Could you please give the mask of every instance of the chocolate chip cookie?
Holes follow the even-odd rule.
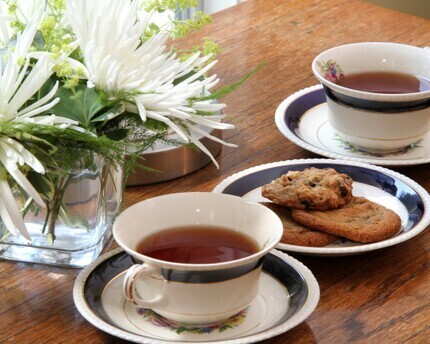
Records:
[[[313,230],[299,224],[291,218],[291,209],[270,202],[260,202],[264,205],[276,213],[281,220],[284,228],[283,235],[280,242],[283,243],[294,245],[314,247],[319,247],[328,245],[340,239],[339,237],[323,232]]]
[[[349,202],[352,197],[352,180],[348,175],[338,172],[332,168],[320,169],[312,167],[301,171],[290,171],[279,178],[262,187],[262,195],[275,203],[289,207],[298,209],[321,210],[336,209]]]
[[[368,243],[375,242],[387,239],[393,236],[399,232],[401,228],[401,219],[397,214],[381,205],[361,197],[353,197],[350,202],[338,209],[325,211],[319,211],[292,209],[292,218],[299,223],[310,228],[326,232],[335,235],[341,236],[351,240],[363,243]]]

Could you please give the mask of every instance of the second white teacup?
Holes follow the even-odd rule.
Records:
[[[116,242],[130,254],[136,263],[127,271],[124,281],[124,294],[129,301],[140,307],[150,308],[161,315],[176,322],[199,325],[217,323],[230,317],[244,309],[257,295],[264,256],[280,241],[283,231],[283,226],[278,216],[267,208],[259,204],[247,201],[239,197],[223,194],[191,192],[165,195],[149,199],[136,204],[121,213],[114,224],[113,232]],[[187,227],[200,231],[221,228],[250,237],[255,244],[255,252],[242,258],[214,263],[204,263],[194,264],[161,260],[139,252],[141,245],[163,231]]]
[[[430,90],[404,93],[378,93],[344,87],[338,81],[353,74],[375,72],[385,72],[400,73],[425,79],[430,81],[430,53],[428,49],[396,43],[374,42],[364,42],[339,46],[324,51],[315,58],[312,64],[313,73],[322,84],[325,92],[329,111],[328,116],[329,123],[338,134],[358,148],[369,152],[384,153],[398,151],[418,141],[430,131]]]

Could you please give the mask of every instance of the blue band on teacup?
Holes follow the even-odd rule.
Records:
[[[213,283],[220,282],[236,278],[244,275],[258,268],[262,265],[264,261],[264,256],[257,261],[252,262],[245,265],[235,267],[227,269],[216,270],[200,271],[175,270],[163,268],[161,269],[161,273],[164,279],[174,282],[185,283]],[[134,259],[135,263],[140,263]]]
[[[332,101],[341,105],[348,106],[356,109],[368,111],[375,111],[385,113],[392,113],[407,112],[412,111],[419,110],[430,107],[430,99],[428,98],[419,100],[409,101],[401,101],[395,102],[367,100],[345,95],[331,89],[323,85],[325,93]]]

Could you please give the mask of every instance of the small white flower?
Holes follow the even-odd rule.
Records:
[[[3,69],[0,63],[0,126],[8,122],[18,123],[32,123],[56,125],[75,124],[70,120],[54,116],[36,116],[58,103],[59,99],[52,99],[58,87],[58,84],[45,96],[28,106],[23,107],[42,86],[52,74],[52,63],[47,56],[42,56],[29,71],[29,64],[28,51],[32,43],[38,27],[43,17],[44,6],[40,6],[29,20],[25,30],[17,35],[17,40],[15,49],[9,53],[6,67]],[[15,139],[5,135],[0,131],[0,177],[0,199],[0,216],[7,229],[13,234],[21,233],[27,240],[31,240],[9,185],[5,177],[5,170],[28,195],[43,208],[44,202],[38,193],[20,170],[19,166],[27,165],[38,173],[45,173],[44,167],[37,158]],[[19,63],[21,58],[25,61],[24,66]]]
[[[189,102],[190,98],[201,96],[219,82],[215,75],[201,78],[217,61],[204,65],[211,56],[200,57],[198,53],[183,62],[164,48],[169,35],[165,29],[142,43],[141,38],[151,21],[151,15],[139,10],[139,0],[67,0],[66,15],[75,34],[84,56],[85,70],[90,88],[94,86],[108,93],[114,93],[120,90],[139,92],[130,104],[125,104],[128,111],[139,113],[143,121],[151,118],[165,123],[186,142],[191,141],[210,156],[216,166],[218,165],[213,156],[195,137],[200,134],[213,139],[206,131],[199,129],[199,126],[221,129],[232,129],[233,125],[220,122],[224,116],[199,116],[198,111],[214,112],[224,108],[226,104],[214,104],[210,102]],[[198,71],[179,83],[174,81],[198,69]],[[179,120],[187,126],[188,130],[184,130],[178,122]]]

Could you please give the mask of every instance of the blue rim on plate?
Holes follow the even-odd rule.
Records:
[[[275,121],[278,128],[283,135],[289,140],[295,144],[311,152],[330,158],[356,161],[384,166],[402,166],[424,164],[430,162],[430,132],[418,143],[407,147],[403,150],[398,152],[387,154],[373,154],[359,150],[335,134],[333,129],[328,122],[328,117],[325,93],[321,85],[316,85],[301,90],[289,96],[278,106],[275,116]]]
[[[422,232],[430,223],[430,195],[418,184],[405,176],[391,170],[377,166],[350,161],[325,159],[299,159],[272,163],[254,167],[235,174],[221,182],[213,191],[247,198],[253,201],[263,201],[260,191],[261,186],[270,182],[291,170],[302,170],[309,167],[326,168],[333,168],[339,172],[348,174],[354,181],[353,188],[358,190],[360,196],[366,197],[387,206],[385,203],[393,203],[394,210],[398,213],[402,220],[402,229],[400,233],[389,239],[369,244],[352,243],[347,241],[323,247],[308,247],[279,243],[277,248],[283,250],[305,254],[324,255],[345,255],[361,253],[391,246],[406,241]]]
[[[285,332],[303,322],[315,309],[318,303],[320,293],[318,283],[310,270],[297,260],[279,251],[273,250],[266,256],[263,266],[263,271],[281,284],[288,295],[289,305],[282,317],[268,329],[255,333],[249,331],[242,336],[226,339],[221,341],[211,340],[210,343],[224,343],[228,344],[251,343],[263,340]],[[111,320],[103,308],[102,297],[104,291],[115,278],[120,275],[133,264],[131,257],[125,252],[119,248],[102,256],[86,268],[81,271],[76,280],[73,291],[74,302],[81,315],[98,328],[117,337],[138,343],[149,343],[154,344],[167,343],[198,343],[195,341],[184,341],[168,340],[149,334],[144,336],[124,329]]]

